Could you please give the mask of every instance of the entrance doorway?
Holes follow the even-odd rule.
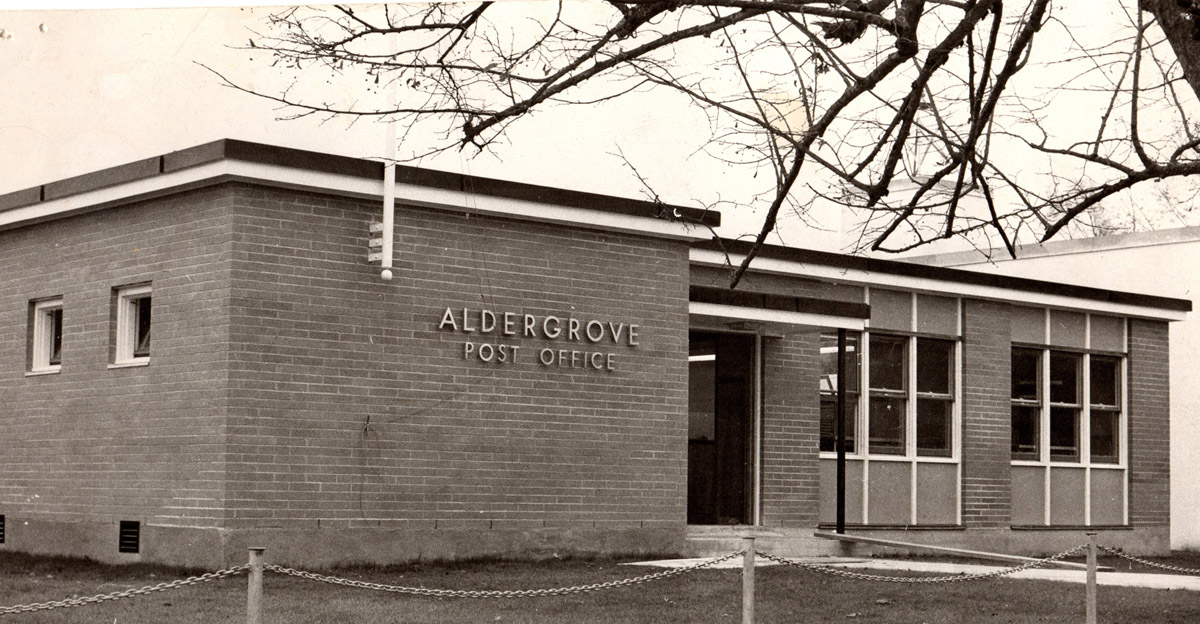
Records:
[[[691,332],[690,337],[689,362],[689,419],[687,520],[690,525],[752,525],[754,516],[755,409],[756,337],[752,335],[705,332]]]

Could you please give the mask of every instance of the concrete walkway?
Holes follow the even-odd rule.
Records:
[[[883,559],[818,557],[792,559],[800,562],[859,570],[867,574],[878,571],[886,575],[901,575],[905,572],[918,572],[938,575],[981,574],[1005,569],[1012,566],[1001,566]],[[1200,591],[1200,576],[1190,576],[1178,574],[1139,573],[1133,572],[1098,572],[1097,585],[1137,587],[1157,589]],[[1086,582],[1086,572],[1082,570],[1044,569],[1030,569],[1006,575],[1005,578],[1067,582],[1082,584]],[[625,564],[630,565],[664,567],[684,567],[697,564],[706,559],[688,559],[653,561]],[[717,569],[741,568],[744,561],[739,557],[710,567]],[[755,566],[769,566],[780,565],[757,557]]]

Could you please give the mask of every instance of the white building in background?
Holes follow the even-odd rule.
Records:
[[[1017,260],[1012,259],[1002,250],[993,251],[991,259],[977,251],[941,254],[906,259],[933,265],[1045,280],[1064,280],[1077,284],[1193,300],[1200,291],[1200,226],[1057,242],[1019,248]],[[1175,549],[1200,549],[1200,480],[1193,478],[1200,470],[1200,381],[1196,374],[1200,359],[1200,319],[1190,315],[1186,320],[1173,324],[1170,329],[1171,546]]]

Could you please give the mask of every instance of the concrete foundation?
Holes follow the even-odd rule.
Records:
[[[686,552],[684,527],[648,528],[602,528],[583,526],[519,530],[343,528],[285,529],[273,528],[251,529],[196,528],[142,525],[139,553],[118,553],[118,522],[63,522],[9,518],[6,542],[0,545],[0,550],[54,556],[84,557],[108,563],[160,563],[212,570],[246,563],[248,547],[266,547],[266,562],[306,568],[356,564],[390,564],[407,562],[488,558],[535,559],[600,556],[675,556]]]

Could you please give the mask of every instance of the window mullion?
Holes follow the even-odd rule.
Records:
[[[915,460],[917,453],[916,407],[917,402],[916,379],[917,340],[913,337],[909,337],[906,341],[907,348],[904,374],[905,396],[905,422],[906,440],[905,457]]]

